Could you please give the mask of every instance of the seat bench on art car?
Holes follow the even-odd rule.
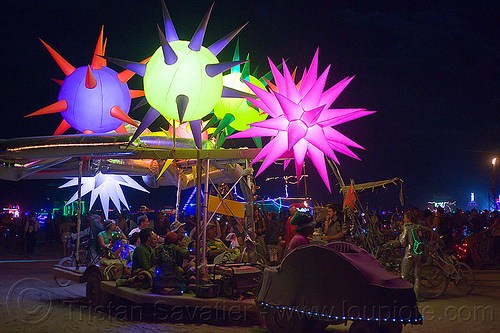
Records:
[[[256,297],[256,303],[265,318],[266,324],[271,332],[292,332],[311,331],[325,328],[331,324],[346,324],[352,321],[349,332],[401,332],[404,324],[421,325],[423,319],[418,309],[417,300],[412,285],[401,278],[388,272],[374,257],[364,250],[352,244],[344,242],[335,242],[325,245],[312,244],[297,248],[286,256],[280,266],[266,268],[263,273],[260,288]]]

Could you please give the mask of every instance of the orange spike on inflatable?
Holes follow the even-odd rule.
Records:
[[[62,85],[64,81],[65,80],[52,79],[53,81],[60,85]]]
[[[83,134],[95,134],[95,132],[91,130],[84,130]]]
[[[270,89],[276,92],[277,92],[277,86],[268,80],[266,78],[262,77],[264,80],[268,85]]]
[[[40,38],[40,40],[44,45],[57,63],[64,73],[67,76],[74,72],[75,71],[75,67],[74,67],[61,56],[47,44],[42,40]]]
[[[60,135],[62,134],[72,126],[68,123],[63,118],[63,120],[60,124],[56,130],[53,135]]]
[[[122,110],[121,110],[119,106],[113,106],[110,112],[111,116],[115,117],[116,118],[133,126],[137,127],[137,124]]]
[[[291,76],[292,76],[292,80],[295,81],[296,71],[297,71],[297,67],[295,67],[295,68]]]
[[[68,106],[66,101],[65,100],[61,100],[59,101],[39,110],[32,113],[28,115],[24,116],[25,117],[35,116],[39,115],[55,113],[59,112],[66,111]]]
[[[122,123],[119,128],[118,128],[114,131],[117,133],[128,133],[128,132],[124,124],[125,123]]]
[[[131,98],[134,98],[141,97],[145,96],[145,94],[143,90],[134,90],[130,89]]]
[[[85,85],[88,89],[92,89],[96,87],[97,83],[97,82],[91,71],[91,67],[89,66],[88,65],[86,76]]]
[[[105,51],[107,43],[107,38],[105,38],[103,46],[102,53],[103,57],[105,55]],[[104,58],[102,58],[102,64],[103,66],[107,66],[107,60]]]
[[[103,31],[104,27],[103,25],[96,45],[96,46],[91,66],[92,69],[98,70],[102,69],[103,64],[102,60],[103,60],[102,56],[104,55],[103,50]]]
[[[135,73],[129,70],[125,70],[122,72],[117,74],[118,79],[123,83],[125,83],[132,78]],[[149,61],[151,57],[149,57],[140,62],[140,63],[144,64],[148,62]]]

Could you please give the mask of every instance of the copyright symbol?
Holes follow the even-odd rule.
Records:
[[[36,278],[25,278],[18,281],[11,286],[6,297],[6,305],[9,315],[17,319],[22,322],[32,324],[37,324],[42,322],[47,319],[52,312],[52,302],[51,295],[48,290],[45,282]]]

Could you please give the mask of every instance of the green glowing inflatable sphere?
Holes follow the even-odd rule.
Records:
[[[205,71],[205,65],[219,63],[216,57],[207,48],[203,47],[198,51],[193,51],[188,47],[189,41],[178,41],[169,43],[178,58],[177,62],[172,65],[165,64],[162,47],[158,48],[148,63],[144,79],[144,87],[145,95],[150,105],[166,118],[179,119],[177,104],[176,100],[179,95],[187,96],[189,100],[184,116],[183,121],[189,121],[199,119],[211,112],[221,96],[223,85],[222,73],[210,78]]]
[[[214,111],[215,115],[221,120],[228,113],[233,115],[235,119],[231,122],[230,126],[239,131],[242,131],[250,128],[249,124],[265,120],[268,115],[255,108],[250,106],[245,98],[221,98],[215,106]],[[249,93],[253,93],[245,83],[241,81],[241,73],[235,73],[237,72],[226,75],[223,76],[223,86]],[[256,78],[252,76],[249,76],[249,82],[262,89],[265,90],[265,86]]]

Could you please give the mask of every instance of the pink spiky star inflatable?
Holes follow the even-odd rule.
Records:
[[[259,99],[247,98],[251,103],[271,116],[272,118],[252,124],[250,129],[234,134],[228,138],[241,138],[270,136],[274,137],[261,151],[252,162],[252,164],[264,158],[263,162],[256,175],[260,174],[270,165],[279,158],[294,158],[297,177],[300,178],[305,157],[309,156],[327,187],[331,193],[324,155],[329,157],[339,164],[335,151],[360,160],[347,146],[363,149],[364,148],[332,127],[376,112],[360,108],[336,109],[329,108],[354,77],[349,76],[324,92],[324,90],[330,66],[318,77],[318,49],[314,56],[309,69],[304,69],[302,78],[297,85],[283,60],[283,76],[269,58],[268,60],[276,83],[276,87],[269,92],[244,81]],[[288,159],[285,163],[285,169],[288,164]]]

